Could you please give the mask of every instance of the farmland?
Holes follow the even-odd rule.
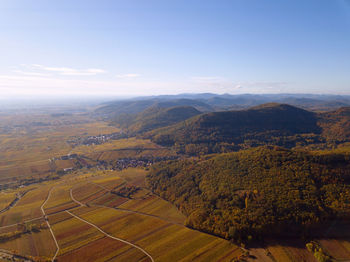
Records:
[[[3,183],[10,183],[28,177],[44,177],[51,174],[54,169],[54,164],[49,160],[55,157],[66,155],[73,149],[67,142],[73,136],[81,136],[94,135],[119,131],[119,129],[109,126],[104,122],[91,122],[88,117],[82,115],[55,117],[51,117],[48,115],[17,115],[15,120],[13,116],[0,116],[0,138],[0,181]],[[58,163],[59,166],[64,163]]]
[[[149,162],[131,161],[127,159],[148,159],[175,155],[171,151],[146,140],[136,138],[111,140],[98,144],[79,144],[86,137],[93,141],[94,135],[98,138],[103,134],[119,133],[119,129],[110,126],[105,122],[94,122],[82,115],[55,117],[44,115],[37,115],[30,118],[20,117],[13,124],[3,115],[0,149],[1,162],[0,169],[0,177],[3,187],[0,196],[0,206],[3,211],[0,215],[0,249],[6,250],[7,254],[19,255],[30,261],[117,261],[170,261],[174,260],[193,261],[211,261],[214,257],[223,261],[230,261],[243,253],[240,248],[225,240],[187,228],[183,225],[185,218],[173,205],[150,192],[145,185],[146,167]],[[127,196],[118,194],[130,188],[135,188]],[[126,159],[115,165],[116,159]]]
[[[92,173],[82,176],[78,173],[67,176],[57,181],[47,182],[28,187],[30,191],[19,200],[17,205],[1,215],[1,226],[2,232],[14,232],[22,222],[36,218],[32,223],[43,223],[44,221],[40,208],[45,201],[43,208],[48,218],[48,222],[57,241],[59,248],[57,255],[57,261],[126,261],[150,261],[150,257],[156,261],[167,261],[175,259],[206,261],[211,261],[211,258],[223,256],[227,261],[242,254],[240,248],[222,239],[189,229],[182,225],[184,218],[171,204],[154,196],[151,192],[144,188],[135,195],[135,199],[124,199],[123,203],[131,202],[130,209],[126,206],[118,209],[117,201],[113,198],[119,198],[110,191],[128,183],[143,185],[141,178],[146,175],[143,169],[131,169],[119,172],[100,172]],[[0,243],[0,248],[10,250],[38,261],[43,261],[54,257],[57,250],[53,239],[47,227],[36,233],[25,233],[18,238]],[[43,248],[42,242],[50,243],[48,248]],[[111,204],[101,200],[111,198]],[[221,248],[213,250],[213,246]],[[156,205],[163,211],[157,210]],[[146,203],[141,203],[143,198]]]
[[[66,172],[65,170],[78,169],[82,167],[89,167],[104,164],[104,165],[115,166],[115,160],[123,158],[148,158],[174,156],[174,152],[155,144],[148,140],[132,138],[128,139],[105,139],[101,141],[101,138],[109,137],[108,134],[122,135],[120,129],[109,125],[107,122],[93,120],[87,115],[81,114],[54,116],[39,114],[18,114],[15,120],[12,115],[0,115],[0,178],[1,188],[5,189],[35,182],[57,178],[57,173],[61,174]],[[95,138],[97,144],[93,143],[87,144],[72,143],[71,141],[79,141],[90,138],[93,142]]]

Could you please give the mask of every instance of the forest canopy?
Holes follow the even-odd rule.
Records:
[[[260,239],[266,236],[275,236],[287,235],[300,236],[317,235],[320,227],[332,219],[347,215],[350,205],[350,159],[349,154],[331,153],[315,154],[276,147],[264,146],[232,153],[218,155],[202,159],[180,160],[163,162],[153,166],[147,178],[148,185],[157,194],[175,204],[187,217],[186,224],[190,227],[229,239],[245,242],[254,239]]]

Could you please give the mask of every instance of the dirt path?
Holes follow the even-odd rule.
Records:
[[[150,258],[152,262],[154,262],[154,260],[150,254],[146,251],[140,247],[132,243],[122,239],[115,237],[111,235],[110,235],[94,224],[87,221],[82,218],[79,217],[67,210],[66,212],[72,216],[92,226],[98,230],[99,231],[106,236],[115,240],[117,240],[124,243],[129,245],[135,248],[136,248],[142,252]]]
[[[26,223],[37,220],[44,218],[45,217],[41,216],[36,218],[35,218],[23,221],[23,222],[16,223],[4,226],[1,226],[0,229],[6,228],[14,226],[21,224]]]
[[[184,227],[186,226],[180,223],[177,223],[173,221],[160,217],[159,216],[146,213],[141,212],[128,209],[121,208],[117,207],[110,207],[102,205],[91,204],[91,206],[95,206],[103,208],[107,208],[116,210],[124,212],[137,214],[146,216],[159,219],[160,220],[173,224]]]
[[[175,222],[165,218],[160,217],[156,215],[145,213],[138,211],[127,209],[116,207],[110,207],[102,205],[92,204],[91,205],[91,206],[95,206],[108,208],[131,213],[143,215],[159,219],[163,221],[169,222],[169,223],[178,225],[184,227],[185,227],[183,224]],[[95,185],[109,192],[112,192],[109,189],[101,185],[95,183],[91,181],[87,182]],[[158,198],[159,198],[158,196],[154,195],[155,196]],[[98,199],[97,197],[95,200]],[[164,201],[163,198],[162,200]],[[148,190],[147,188],[146,190]]]
[[[72,192],[72,188],[70,188],[70,196],[73,201],[81,206],[84,206],[85,208],[86,205],[75,199]]]
[[[47,202],[49,199],[51,195],[52,189],[55,187],[52,187],[49,191],[46,199],[40,207],[44,217],[47,225],[49,229],[54,240],[55,244],[57,248],[56,253],[55,252],[53,259],[52,257],[52,262],[55,260],[60,249],[59,250],[59,246],[55,236],[50,225],[46,214],[44,210],[44,207]]]

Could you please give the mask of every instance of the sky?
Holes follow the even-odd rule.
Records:
[[[193,0],[73,0],[0,0],[0,98],[27,97],[37,97],[128,96],[208,92],[237,94],[246,93],[301,93],[350,94],[350,0]]]

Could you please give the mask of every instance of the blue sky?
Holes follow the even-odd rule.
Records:
[[[242,93],[315,93],[350,94],[350,0],[214,0],[210,1],[202,0],[116,0],[82,1],[2,0],[0,4],[0,91],[3,97],[38,95],[46,96],[77,95],[109,96],[190,93],[208,92],[237,94]]]

